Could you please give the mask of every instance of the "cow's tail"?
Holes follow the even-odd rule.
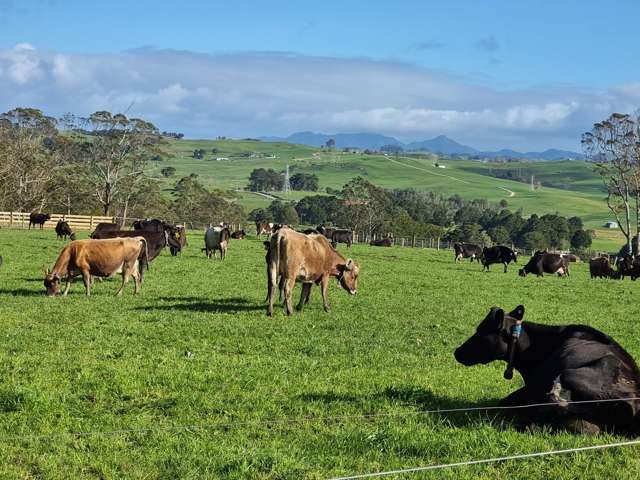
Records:
[[[148,251],[147,241],[144,237],[140,237],[141,245],[142,243],[142,248],[139,257],[140,257],[139,266],[139,271],[142,276],[146,268],[147,272],[149,270]]]
[[[274,289],[279,286],[280,268],[280,257],[281,243],[282,239],[280,234],[276,233],[271,237],[269,247],[269,264],[267,268],[268,282],[268,293],[267,295],[269,304],[268,309],[268,315],[272,314],[275,293]]]

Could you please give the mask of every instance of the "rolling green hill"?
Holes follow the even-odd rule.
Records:
[[[168,148],[169,156],[155,165],[152,173],[168,185],[181,176],[196,173],[202,183],[209,187],[229,189],[245,189],[251,170],[262,167],[282,170],[289,164],[291,172],[315,173],[320,179],[320,195],[328,187],[339,189],[352,178],[359,175],[384,188],[412,188],[423,191],[432,191],[448,195],[457,194],[465,198],[486,198],[492,201],[506,200],[512,209],[522,208],[525,215],[555,212],[568,216],[577,215],[582,217],[589,228],[600,229],[610,217],[603,195],[601,182],[591,171],[588,163],[576,161],[499,164],[441,158],[431,155],[390,157],[336,152],[322,152],[318,148],[294,144],[230,140],[181,140],[170,142]],[[518,181],[494,178],[492,170],[521,168],[523,175],[533,175],[546,186],[532,192],[529,184]],[[267,205],[271,200],[267,197],[244,191],[238,200],[249,210]],[[599,231],[597,235],[608,243],[620,244],[619,234],[612,231]],[[176,167],[176,177],[163,179],[159,171],[166,166]],[[291,192],[285,199],[294,200],[313,193],[305,192]],[[193,149],[203,149],[206,153],[203,159],[192,159]],[[446,168],[438,168],[433,165],[437,161]],[[275,193],[278,197],[285,198],[282,193]]]

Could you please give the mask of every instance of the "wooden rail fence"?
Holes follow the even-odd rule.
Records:
[[[54,229],[57,222],[61,219],[69,223],[72,230],[76,231],[92,231],[98,223],[104,222],[113,223],[115,218],[111,216],[95,216],[77,215],[51,214],[51,219],[44,223],[43,229]],[[29,224],[29,219],[30,213],[26,212],[0,212],[0,225],[15,228],[28,228]]]

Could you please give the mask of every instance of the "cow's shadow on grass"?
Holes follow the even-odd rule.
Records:
[[[45,296],[44,287],[42,290],[38,291],[21,288],[10,289],[8,288],[0,288],[0,294],[6,294],[14,296],[27,297],[33,297],[38,296],[43,297]]]
[[[389,402],[415,408],[415,416],[428,415],[445,419],[448,423],[457,427],[464,427],[471,424],[490,423],[497,428],[502,428],[504,423],[518,427],[513,423],[514,419],[511,415],[504,415],[495,410],[487,410],[480,408],[499,405],[500,398],[489,398],[478,401],[471,401],[464,399],[441,396],[429,390],[419,388],[412,386],[394,386],[386,388],[380,392],[361,396],[336,392],[308,393],[297,396],[301,400],[311,402],[321,402],[329,404],[340,403],[361,404],[370,408],[371,404],[379,402],[386,404]],[[368,413],[375,415],[375,413],[369,411]],[[404,416],[400,411],[399,416]],[[384,414],[385,410],[379,413]],[[392,418],[393,414],[388,416]]]
[[[181,303],[167,304],[153,304],[137,308],[137,310],[182,311],[212,313],[236,313],[249,312],[266,309],[264,305],[257,304],[253,301],[238,297],[226,298],[208,301],[198,297],[176,297],[164,299],[170,301],[177,301]]]
[[[516,419],[511,412],[504,413],[499,410],[484,407],[494,407],[500,404],[501,398],[494,397],[477,400],[472,400],[438,395],[430,390],[411,386],[395,386],[386,388],[376,396],[408,405],[413,405],[420,411],[436,411],[431,413],[425,413],[425,415],[439,416],[446,419],[450,424],[461,427],[471,424],[490,423],[497,428],[502,428],[505,422],[516,427],[513,423]]]

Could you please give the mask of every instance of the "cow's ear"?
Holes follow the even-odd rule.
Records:
[[[350,271],[354,269],[354,264],[353,260],[349,258],[346,263],[345,268],[345,270]]]
[[[518,320],[522,320],[524,316],[525,310],[524,306],[522,305],[518,305],[514,310],[509,313],[509,316]]]

